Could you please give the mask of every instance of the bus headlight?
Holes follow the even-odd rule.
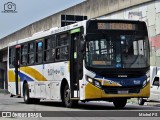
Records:
[[[150,80],[150,72],[149,70],[146,74],[147,78],[147,82],[151,81]]]
[[[143,83],[143,87],[146,86],[147,81],[145,80]]]
[[[149,70],[146,74],[147,79],[143,82],[143,87],[145,87],[150,80],[150,72]]]
[[[91,83],[93,83],[93,79],[89,78],[88,77],[88,81]]]
[[[147,80],[146,79],[143,83],[143,87],[145,87],[148,82],[150,81],[150,77],[148,77]]]
[[[87,76],[86,77],[87,81],[95,86],[99,88],[101,88],[101,82],[92,78],[91,78]]]
[[[95,80],[94,83],[94,85],[100,88],[101,88],[101,83],[99,81]]]

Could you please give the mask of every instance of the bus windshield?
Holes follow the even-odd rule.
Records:
[[[85,56],[86,65],[87,67],[96,68],[145,68],[149,66],[149,45],[147,35],[139,34],[137,33],[139,32],[131,32],[128,34],[127,32],[125,35],[125,32],[116,34],[109,34],[109,31],[108,33],[98,34],[89,34],[87,35],[86,50],[86,58]]]

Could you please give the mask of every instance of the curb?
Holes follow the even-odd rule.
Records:
[[[8,90],[4,89],[0,89],[0,95],[1,93],[5,94],[9,94]]]

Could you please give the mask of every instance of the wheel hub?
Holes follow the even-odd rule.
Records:
[[[70,103],[70,90],[68,88],[65,93],[65,101],[68,103]]]

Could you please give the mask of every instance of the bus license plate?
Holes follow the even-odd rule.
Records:
[[[124,91],[118,91],[118,94],[128,94],[128,91],[126,90],[122,90]]]

